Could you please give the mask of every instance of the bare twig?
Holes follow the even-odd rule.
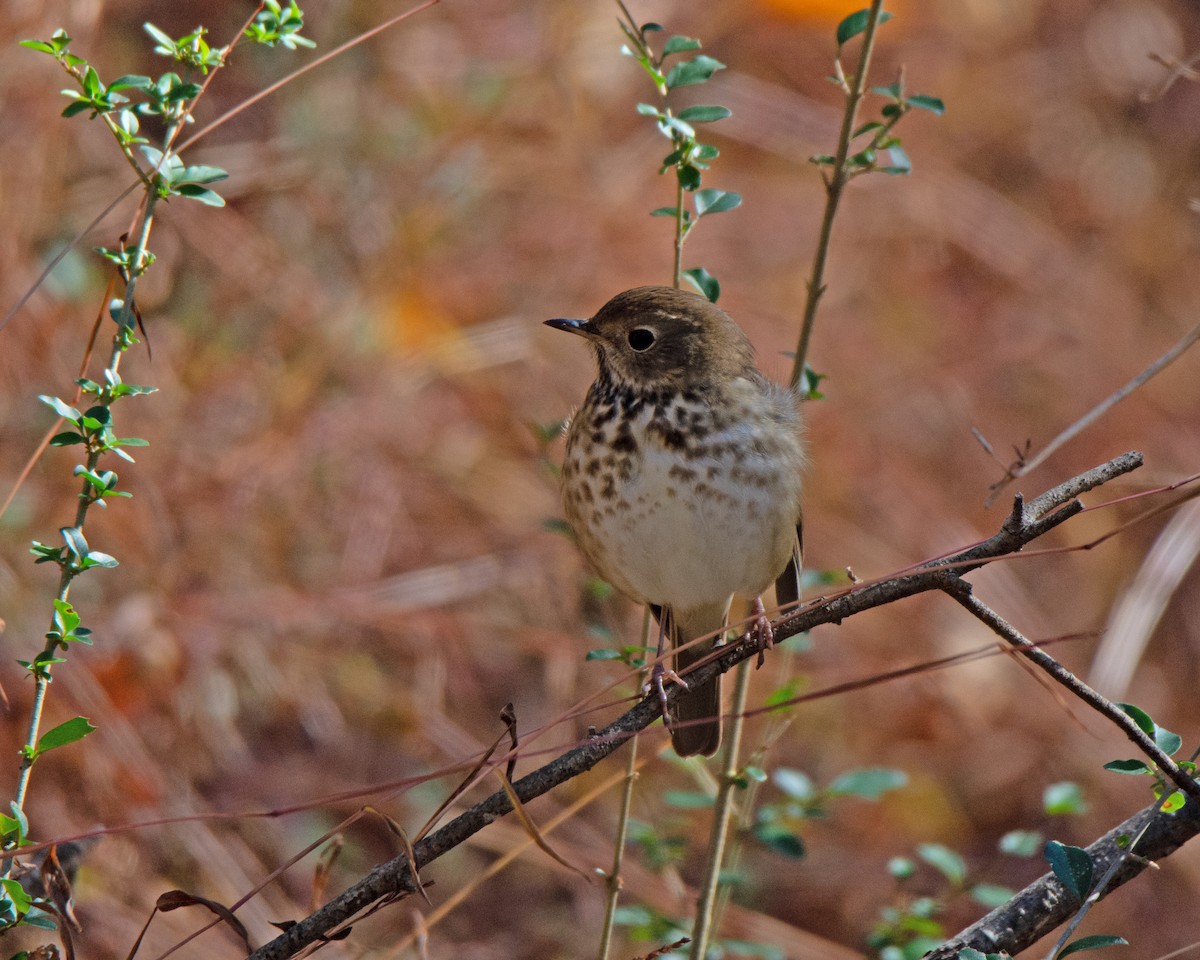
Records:
[[[1143,103],[1154,102],[1164,96],[1177,81],[1184,79],[1194,82],[1200,79],[1200,73],[1196,68],[1200,63],[1200,54],[1194,54],[1185,61],[1181,61],[1174,57],[1168,57],[1155,53],[1150,53],[1149,58],[1168,69],[1168,73],[1156,90],[1143,92],[1139,98]]]
[[[1200,803],[1200,785],[1177,765],[1137,724],[1132,717],[1118,706],[1091,688],[1033,643],[973,594],[971,584],[956,577],[946,579],[945,591],[982,622],[1015,647],[1076,696],[1111,721],[1185,793]]]
[[[1018,550],[1083,509],[1074,497],[1141,466],[1143,456],[1132,451],[1061,484],[1027,504],[1018,496],[1012,512],[996,535],[959,553],[934,560],[900,576],[862,586],[784,617],[773,626],[778,641],[921,592],[946,589],[947,580]],[[379,901],[415,888],[406,856],[386,862],[317,911],[297,923],[252,954],[250,960],[279,960],[292,956]],[[662,716],[656,695],[643,700],[584,743],[512,784],[513,794],[524,804],[592,768]],[[413,846],[413,857],[419,870],[512,810],[513,803],[503,789],[481,801]],[[688,678],[699,685],[758,653],[758,644],[750,640],[731,645],[710,663],[691,672]],[[681,689],[671,686],[668,701],[677,697]],[[509,758],[497,756],[492,763],[501,765]]]
[[[742,738],[745,722],[745,708],[748,695],[751,666],[744,660],[737,669],[731,717],[725,739],[722,762],[722,769],[713,811],[713,819],[705,861],[705,870],[699,894],[689,953],[690,960],[703,960],[714,928],[718,893],[734,811]]]
[[[1017,460],[1006,468],[1004,476],[990,487],[986,505],[990,506],[1009,483],[1027,474],[1038,467],[1055,452],[1128,396],[1169,365],[1200,339],[1200,325],[1197,325],[1167,351],[1140,373],[1056,436],[1037,454],[1031,458],[1020,452]],[[990,454],[991,448],[976,430],[976,436]]]

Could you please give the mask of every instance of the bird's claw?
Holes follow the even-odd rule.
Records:
[[[665,688],[665,681],[670,681],[685,689],[689,689],[688,684],[672,668],[665,666],[662,662],[658,662],[653,665],[649,679],[646,685],[645,692],[654,691],[661,705],[665,723],[668,717],[668,711],[667,694]]]
[[[765,652],[773,647],[774,641],[774,633],[760,596],[754,600],[753,611],[753,618],[746,634],[745,639],[755,644],[758,652],[756,668],[761,668],[765,661]]]

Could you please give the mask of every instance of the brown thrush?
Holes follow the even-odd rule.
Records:
[[[709,634],[709,638],[677,652],[673,672],[658,666],[651,679],[665,705],[663,675],[687,684],[686,669],[707,654],[726,625],[734,594],[755,597],[754,633],[765,648],[773,637],[759,596],[774,579],[780,604],[799,599],[801,472],[804,462],[797,397],[793,391],[769,382],[756,368],[750,341],[729,316],[702,296],[665,287],[647,286],[617,294],[590,320],[553,319],[546,324],[587,338],[595,350],[599,373],[569,425],[562,477],[565,513],[584,554],[602,577],[627,596],[651,606],[660,623],[660,655],[667,635],[675,648]],[[674,702],[668,722],[676,753],[712,755],[720,743],[720,679],[692,686]]]

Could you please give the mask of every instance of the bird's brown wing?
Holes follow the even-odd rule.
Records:
[[[803,522],[802,517],[797,520],[796,535],[791,557],[783,571],[777,578],[775,583],[776,591],[776,602],[779,607],[787,607],[787,613],[793,612],[801,597],[802,545],[802,532]]]

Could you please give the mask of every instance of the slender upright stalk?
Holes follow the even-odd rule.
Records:
[[[141,267],[144,261],[158,196],[148,191],[146,206],[139,228],[135,250],[135,271],[130,277],[125,290],[123,310],[118,318],[119,329],[113,338],[112,347],[106,368],[115,383],[121,357],[128,344],[127,329],[133,324],[132,313],[133,294]],[[51,665],[43,664],[35,673],[35,687],[28,728],[14,798],[14,808],[19,811],[23,810],[27,794],[38,741],[46,694],[51,680]],[[81,486],[73,527],[82,531],[94,500],[90,493],[91,487],[85,480]],[[71,563],[63,563],[55,599],[65,602],[68,598],[71,583],[79,571]],[[90,450],[85,466],[90,473],[95,470],[102,453],[97,450]],[[57,652],[58,640],[50,639],[41,656],[42,660],[51,657]],[[99,402],[106,405],[108,401],[101,397]],[[53,619],[50,629],[54,629]]]
[[[616,910],[622,885],[621,874],[624,850],[626,844],[634,784],[637,778],[638,737],[632,737],[629,746],[624,784],[622,793],[612,867],[606,879],[606,899],[604,920],[597,954],[598,960],[608,960],[615,922]],[[644,650],[648,646],[651,618],[650,608],[646,607],[644,611],[641,642]]]
[[[679,289],[681,285],[682,273],[682,252],[686,231],[686,225],[684,219],[684,191],[682,183],[677,180],[675,230],[673,272],[673,287]]]
[[[824,275],[834,220],[843,190],[849,178],[847,163],[852,135],[855,129],[858,108],[863,96],[883,0],[872,0],[863,36],[858,65],[846,92],[846,103],[832,171],[826,185],[827,197],[823,218],[808,285],[804,315],[790,382],[793,388],[799,387],[802,379],[819,301],[825,290]]]
[[[740,765],[739,759],[751,668],[749,661],[744,661],[737,667],[731,717],[726,737],[721,774],[714,806],[714,816],[706,859],[706,866],[701,888],[689,951],[689,960],[701,960],[706,954],[713,927],[721,871],[735,806],[734,797]]]

